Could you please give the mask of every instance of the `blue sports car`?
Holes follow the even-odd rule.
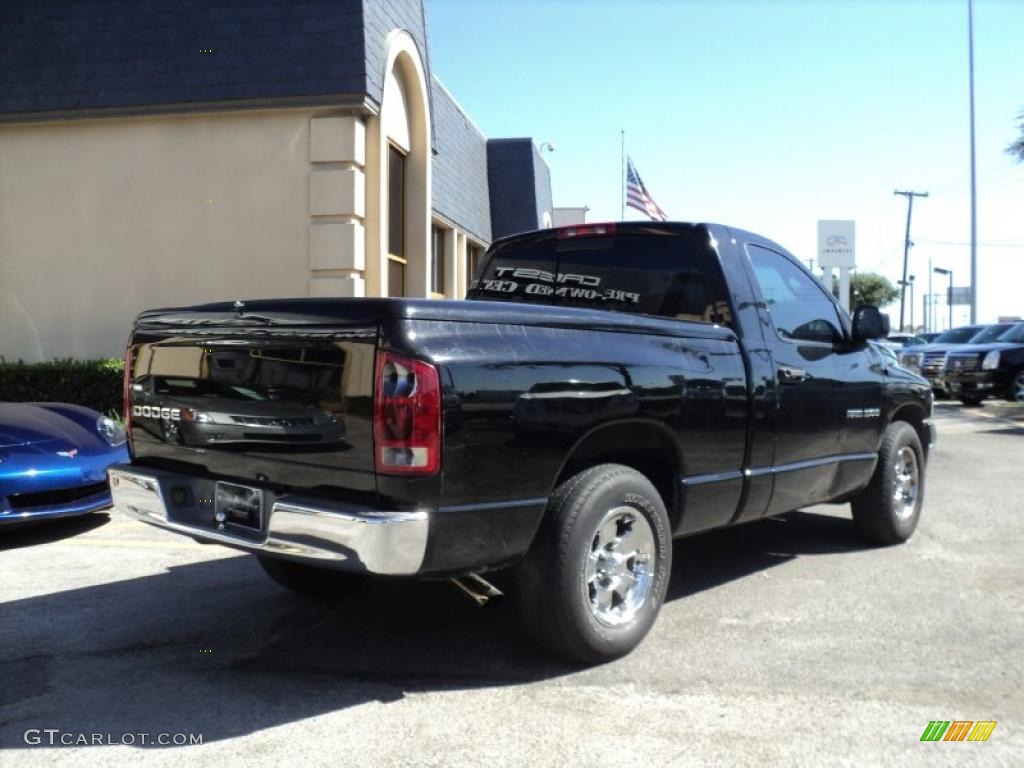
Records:
[[[128,461],[125,433],[115,421],[85,407],[59,403],[0,403],[0,524],[84,514],[110,507],[112,502],[105,470],[112,464]]]

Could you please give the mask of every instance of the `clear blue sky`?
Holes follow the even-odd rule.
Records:
[[[957,285],[969,282],[969,238],[967,25],[966,0],[824,0],[797,2],[766,0],[620,0],[427,0],[432,67],[488,137],[529,136],[558,146],[550,161],[555,205],[589,205],[591,221],[617,219],[620,211],[620,129],[625,130],[627,149],[654,198],[672,219],[729,223],[772,237],[805,260],[815,255],[818,218],[856,219],[858,267],[899,278],[906,202],[892,195],[895,188],[931,191],[931,198],[915,203],[910,272],[917,276],[915,317],[919,319],[929,263],[954,269]],[[979,320],[1024,313],[1024,169],[1002,151],[1016,136],[1019,112],[1024,109],[1024,0],[975,0],[977,154],[979,211],[979,247]],[[936,276],[933,291],[944,290],[945,278]],[[955,318],[966,321],[966,307]]]

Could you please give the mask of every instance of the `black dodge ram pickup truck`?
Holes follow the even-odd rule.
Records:
[[[753,234],[717,225],[621,223],[572,227],[513,236],[491,246],[466,301],[387,299],[300,299],[248,301],[142,312],[136,321],[126,354],[125,397],[132,460],[109,471],[116,506],[138,519],[197,538],[254,552],[271,577],[292,590],[320,594],[344,591],[367,574],[444,577],[490,586],[479,574],[515,564],[522,617],[541,645],[564,657],[592,664],[628,653],[651,628],[663,602],[671,570],[672,538],[776,515],[818,502],[851,501],[855,526],[872,542],[904,542],[916,527],[922,504],[926,455],[933,440],[931,387],[868,344],[887,333],[887,319],[874,308],[859,309],[851,320],[816,279],[780,246]]]

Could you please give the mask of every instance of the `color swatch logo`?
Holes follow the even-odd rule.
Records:
[[[996,721],[930,721],[921,737],[920,741],[987,741],[998,722]]]

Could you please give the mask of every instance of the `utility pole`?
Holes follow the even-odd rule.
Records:
[[[975,137],[974,59],[973,10],[973,0],[968,0],[969,63],[970,132],[970,197],[971,219],[970,254],[970,286],[971,290],[970,311],[970,324],[976,323],[977,313],[977,247],[976,192]]]
[[[900,330],[903,330],[908,267],[909,249],[911,245],[910,234],[910,230],[914,197],[919,197],[926,198],[930,194],[927,192],[922,192],[895,190],[893,194],[907,197],[908,203],[908,209],[906,226],[905,243],[902,274],[901,289],[900,314]]]
[[[899,281],[900,286],[904,288],[909,287],[910,289],[910,300],[909,304],[910,308],[910,332],[914,333],[914,291],[915,275],[910,275],[907,281]]]

